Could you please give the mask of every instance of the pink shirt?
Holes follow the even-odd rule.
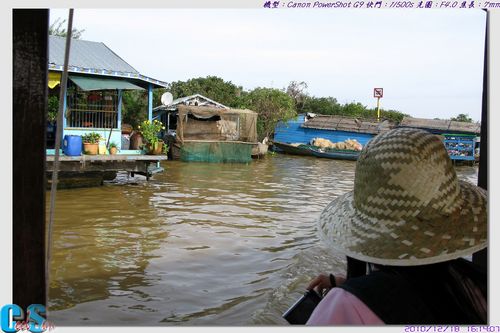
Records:
[[[384,322],[365,305],[362,301],[352,294],[340,288],[333,288],[322,300],[315,309],[306,324],[307,325],[384,325]]]

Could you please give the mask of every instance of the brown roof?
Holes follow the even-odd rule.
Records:
[[[420,118],[404,117],[399,126],[404,127],[408,127],[424,129],[437,130],[448,132],[457,133],[457,132],[464,133],[479,134],[481,125],[478,123],[473,123],[461,122],[449,120],[427,119]]]
[[[377,134],[385,132],[395,127],[395,124],[388,121],[379,122],[349,117],[317,115],[317,116],[306,121],[301,127],[308,128],[344,131],[364,133],[373,134]]]

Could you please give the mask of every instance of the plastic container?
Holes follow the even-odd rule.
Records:
[[[63,153],[68,156],[80,156],[82,152],[82,140],[81,136],[75,135],[66,135],[64,136],[63,145]]]
[[[107,150],[106,145],[102,144],[101,143],[98,147],[98,154],[101,155],[105,155],[107,154]]]

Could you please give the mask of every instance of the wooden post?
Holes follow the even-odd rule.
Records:
[[[13,9],[13,146],[13,273],[13,302],[25,310],[29,304],[46,304],[45,265],[45,188],[46,183],[45,168],[45,158],[47,114],[47,97],[48,35],[49,11],[45,9]]]
[[[478,186],[487,190],[487,176],[488,168],[487,170],[488,160],[488,137],[487,133],[488,125],[488,95],[489,91],[488,82],[488,60],[489,44],[488,40],[489,36],[489,21],[490,15],[488,11],[486,11],[486,24],[485,45],[484,56],[483,79],[482,109],[481,120],[481,131],[480,154],[479,167],[478,182]],[[474,254],[473,255],[473,262],[487,269],[488,255],[487,247],[486,248]],[[489,221],[490,224],[493,221]],[[491,208],[491,201],[490,206]]]

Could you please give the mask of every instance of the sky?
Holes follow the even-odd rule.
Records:
[[[370,107],[376,107],[376,100],[373,96],[373,87],[384,87],[384,96],[381,100],[381,108],[397,110],[415,117],[448,119],[461,113],[467,114],[476,121],[480,121],[484,48],[485,13],[479,10],[432,10],[428,11],[396,10],[356,10],[322,11],[306,9],[275,10],[249,9],[75,9],[74,27],[85,30],[81,39],[103,42],[142,74],[167,82],[214,75],[250,90],[257,87],[285,88],[291,80],[307,82],[307,94],[318,97],[334,96],[340,103],[358,102]],[[50,12],[51,23],[59,17],[67,18],[67,10],[55,9]]]

